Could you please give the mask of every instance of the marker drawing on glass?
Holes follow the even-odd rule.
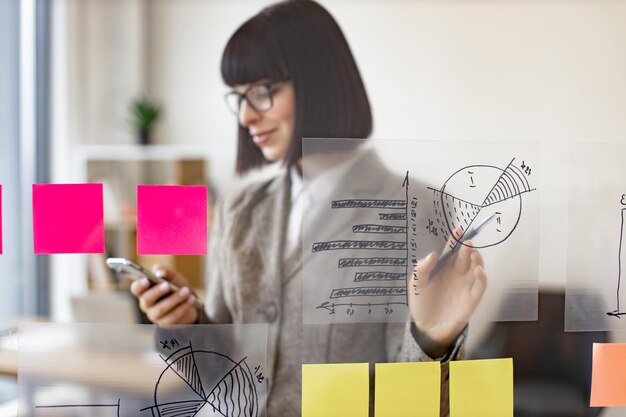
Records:
[[[458,239],[458,243],[462,244],[478,235],[479,232],[485,228],[485,226],[495,218],[497,214],[493,212],[490,216],[483,220],[478,224],[470,229],[465,233]],[[452,248],[448,247],[447,246],[438,259],[437,263],[430,273],[430,277],[435,276],[446,264],[450,258],[454,255],[456,246]]]
[[[324,309],[335,315],[338,307],[346,307],[346,314],[352,316],[356,308],[363,307],[368,308],[368,314],[372,314],[374,308],[380,307],[385,315],[392,315],[398,306],[408,307],[407,280],[410,264],[408,255],[412,247],[416,248],[417,242],[410,239],[410,218],[416,219],[416,206],[417,200],[409,202],[409,172],[407,171],[401,186],[404,190],[404,199],[348,199],[331,201],[331,210],[371,209],[371,222],[354,224],[351,228],[354,239],[314,242],[311,248],[312,252],[337,251],[346,250],[363,252],[363,256],[340,257],[337,264],[337,269],[361,268],[353,274],[352,285],[340,288],[332,288],[327,300],[318,305],[315,309]],[[357,296],[358,300],[349,301]],[[387,223],[379,223],[375,221],[382,221]],[[370,251],[376,251],[373,256]],[[414,231],[418,227],[413,225]]]
[[[625,256],[624,249],[625,224],[626,208],[626,195],[623,194],[621,198],[621,203],[622,207],[620,210],[621,217],[618,249],[617,270],[616,302],[616,309],[610,312],[607,312],[607,315],[619,318],[626,313],[626,311],[622,311],[623,305],[620,301],[623,290],[621,287],[623,274],[622,261]]]
[[[482,231],[479,238],[472,242],[472,247],[484,248],[500,244],[510,237],[521,219],[523,203],[523,195],[537,189],[531,187],[528,178],[533,170],[523,161],[520,166],[516,166],[514,157],[505,168],[492,165],[473,165],[464,167],[456,171],[448,178],[440,189],[429,188],[433,193],[433,209],[436,219],[430,220],[427,228],[430,234],[447,239],[451,236],[449,248],[453,251],[466,240],[465,233],[472,229],[472,224],[478,224],[489,218],[496,220]]]
[[[34,407],[37,409],[58,409],[67,408],[80,409],[84,409],[85,415],[92,415],[94,408],[107,408],[112,410],[115,414],[111,414],[111,416],[120,417],[120,399],[118,399],[117,403],[111,404],[71,404],[49,405],[38,405]]]
[[[157,355],[166,365],[155,384],[152,398],[153,404],[136,410],[131,404],[126,405],[127,410],[121,412],[121,399],[113,404],[99,403],[87,404],[57,404],[35,405],[38,415],[46,416],[49,409],[52,414],[59,409],[73,409],[81,415],[90,416],[94,415],[94,408],[103,409],[111,409],[111,413],[101,414],[115,416],[138,415],[156,417],[178,416],[215,417],[259,417],[263,415],[256,385],[264,383],[265,377],[260,365],[251,370],[246,361],[247,356],[237,361],[225,354],[210,350],[194,349],[190,341],[183,347],[175,337],[160,341],[159,349],[163,352],[172,352],[169,356]]]
[[[345,312],[348,316],[353,316],[357,307],[366,307],[368,315],[380,313],[375,307],[384,306],[386,315],[392,315],[394,306],[401,311],[408,306],[408,277],[419,280],[415,273],[418,257],[424,255],[424,226],[428,235],[450,241],[440,258],[437,268],[441,268],[460,246],[469,244],[469,238],[473,248],[486,248],[501,244],[509,238],[520,222],[525,194],[537,190],[530,185],[531,167],[524,161],[518,164],[514,157],[506,166],[486,165],[467,165],[451,174],[439,189],[426,187],[433,195],[432,208],[434,216],[427,220],[423,216],[429,206],[418,200],[418,194],[411,192],[408,170],[402,182],[403,198],[387,199],[347,199],[331,201],[331,210],[361,210],[352,217],[360,219],[350,226],[352,237],[347,239],[313,242],[311,249],[313,253],[332,251],[351,251],[351,256],[340,256],[337,267],[345,272],[345,268],[361,268],[330,290],[326,299],[317,305],[315,309],[324,309],[331,315]],[[411,291],[418,296],[420,286],[413,282]]]
[[[153,417],[170,416],[199,416],[220,415],[226,417],[257,417],[259,413],[258,397],[255,385],[255,379],[252,372],[246,363],[246,358],[236,361],[225,355],[214,351],[202,350],[194,350],[190,342],[187,346],[175,351],[167,358],[160,356],[167,366],[160,376],[155,385],[154,394],[154,405],[139,410],[143,411],[150,410]],[[225,371],[217,383],[207,384],[206,377],[200,370],[214,368],[215,364],[221,362]],[[187,386],[187,394],[176,396],[185,400],[168,400],[162,393],[166,393],[182,379]]]

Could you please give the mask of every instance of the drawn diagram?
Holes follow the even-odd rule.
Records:
[[[92,415],[95,408],[107,408],[111,410],[111,416],[132,415],[142,415],[159,417],[262,417],[259,398],[256,386],[265,380],[258,365],[253,373],[246,362],[246,358],[236,361],[226,355],[214,351],[194,349],[190,341],[187,346],[180,348],[167,357],[159,355],[166,366],[155,383],[153,404],[135,411],[120,412],[122,402],[119,398],[116,404],[80,404],[38,405],[34,407],[39,410],[52,409],[85,409],[85,415]],[[180,345],[176,339],[160,342],[164,345],[171,343],[167,348],[171,350],[174,345]]]
[[[259,413],[258,398],[252,373],[246,363],[244,358],[237,362],[227,356],[217,352],[193,349],[190,342],[189,346],[179,349],[166,358],[161,357],[168,366],[161,375],[155,386],[154,399],[155,404],[140,411],[150,410],[153,417],[177,416],[182,417],[219,417],[257,417]],[[184,384],[183,389],[172,389],[181,385],[182,380]],[[173,390],[175,395],[170,395]]]
[[[120,415],[120,399],[118,399],[116,403],[108,404],[74,404],[52,405],[41,405],[35,406],[36,409],[41,410],[50,410],[65,409],[84,410],[85,415],[93,415],[95,409],[106,409],[111,410],[111,414],[105,414],[107,415],[119,417]]]
[[[433,208],[436,220],[429,220],[428,230],[431,234],[447,240],[450,236],[454,237],[451,248],[457,247],[464,233],[474,224],[478,224],[483,220],[495,213],[495,220],[471,241],[474,248],[484,248],[500,244],[509,238],[519,223],[522,213],[523,194],[535,191],[531,188],[528,178],[532,171],[523,161],[520,168],[514,164],[515,158],[504,168],[491,165],[472,165],[459,169],[448,178],[440,189],[429,188],[433,193]]]
[[[409,173],[408,170],[401,186],[404,190],[404,199],[348,199],[331,201],[331,210],[350,210],[365,209],[371,222],[353,224],[351,230],[355,237],[365,236],[361,239],[324,241],[312,243],[312,253],[318,253],[328,251],[344,251],[351,254],[362,252],[362,255],[340,257],[336,267],[343,272],[353,270],[351,285],[332,289],[328,299],[318,305],[315,309],[325,309],[330,314],[336,314],[338,307],[345,307],[345,313],[350,316],[354,315],[356,307],[367,307],[368,314],[372,314],[373,308],[380,307],[384,315],[392,315],[397,306],[408,307],[407,292],[407,280],[410,264],[408,253],[411,243],[409,236],[410,220],[416,218],[416,202],[409,202]]]
[[[495,216],[470,242],[474,248],[487,248],[502,243],[510,237],[518,225],[522,216],[523,202],[527,194],[536,190],[529,181],[532,171],[525,161],[518,162],[513,158],[506,166],[488,165],[469,165],[457,170],[437,189],[423,185],[411,187],[409,173],[402,179],[398,177],[398,189],[386,189],[384,195],[393,195],[395,199],[355,198],[331,200],[329,218],[344,217],[341,239],[319,241],[311,240],[311,252],[316,258],[313,270],[333,275],[327,290],[312,288],[316,297],[309,305],[317,311],[325,311],[330,315],[340,315],[334,321],[392,321],[400,318],[407,311],[408,301],[407,281],[421,257],[440,247],[439,239],[447,240],[454,232],[456,241],[451,240],[451,249],[455,250],[463,240],[464,233],[491,216]],[[329,255],[336,250],[340,255]],[[341,211],[336,216],[332,211]]]
[[[621,208],[621,214],[620,233],[618,249],[618,260],[617,264],[618,266],[616,294],[616,309],[610,312],[607,312],[607,315],[619,318],[623,315],[626,315],[626,311],[623,311],[622,308],[623,304],[620,303],[620,299],[623,295],[622,296],[623,289],[621,288],[622,282],[622,261],[625,256],[624,251],[623,245],[625,232],[625,218],[626,208]],[[626,205],[625,197],[623,194],[622,199],[622,205]]]

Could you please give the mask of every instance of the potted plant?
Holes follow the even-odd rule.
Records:
[[[146,145],[151,143],[153,127],[160,118],[162,113],[162,108],[152,101],[145,97],[136,99],[131,103],[131,121],[135,128],[139,136],[139,140],[141,144]]]

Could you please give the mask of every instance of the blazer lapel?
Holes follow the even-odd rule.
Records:
[[[401,181],[386,169],[375,152],[366,150],[346,173],[339,180],[338,184],[329,194],[325,200],[314,201],[314,205],[331,205],[331,199],[343,199],[376,198],[386,191],[389,192],[389,182],[394,181],[399,183],[393,185],[399,188]],[[302,263],[305,264],[314,254],[310,245],[312,241],[320,242],[335,239],[339,236],[345,235],[346,228],[350,229],[355,220],[348,216],[338,216],[329,218],[319,215],[303,221],[302,230]],[[315,213],[315,208],[305,208],[305,212]],[[367,173],[367,181],[363,181],[363,173]]]
[[[270,183],[266,191],[266,198],[261,199],[253,209],[251,226],[255,230],[250,230],[254,237],[251,241],[254,247],[249,249],[257,251],[261,264],[256,276],[259,302],[255,304],[258,311],[252,312],[259,322],[268,322],[268,350],[267,375],[271,384],[275,366],[278,338],[280,330],[280,311],[282,304],[282,263],[283,259],[285,230],[289,206],[290,181],[288,173]]]
[[[286,224],[289,207],[289,192],[290,182],[288,173],[269,184],[267,191],[267,198],[262,199],[254,208],[252,224],[254,229],[249,232],[254,234],[253,244],[263,260],[263,268],[259,272],[259,281],[268,288],[276,289],[277,293],[270,295],[273,300],[280,300],[280,286],[282,274],[282,263],[284,255],[284,241]]]

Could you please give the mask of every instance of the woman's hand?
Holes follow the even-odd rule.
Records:
[[[438,255],[434,251],[418,262],[413,275],[408,284],[410,312],[418,332],[418,341],[423,350],[432,357],[440,357],[447,352],[459,333],[463,330],[480,301],[487,285],[487,279],[483,266],[483,261],[479,252],[471,246],[471,242],[467,241],[455,249],[458,253],[449,259],[446,265],[431,278],[430,273],[437,263]]]
[[[139,306],[141,311],[145,313],[150,321],[159,325],[182,324],[191,324],[196,322],[198,318],[198,314],[195,307],[196,296],[189,290],[188,283],[184,277],[172,270],[163,266],[157,265],[152,269],[154,273],[175,285],[179,287],[179,290],[172,293],[167,282],[154,285],[145,277],[133,282],[130,288],[131,293],[139,300]]]

